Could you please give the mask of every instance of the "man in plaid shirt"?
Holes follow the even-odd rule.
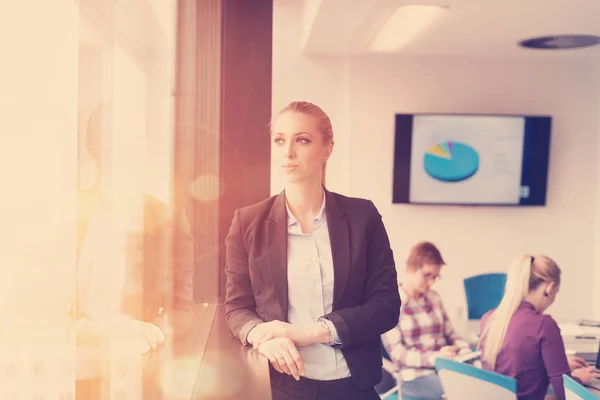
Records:
[[[439,357],[451,358],[471,351],[469,344],[456,334],[438,293],[431,289],[432,284],[440,277],[440,271],[445,262],[436,246],[428,242],[421,242],[412,247],[407,264],[407,277],[399,287],[402,303],[399,322],[397,327],[382,335],[383,344],[392,361],[399,368],[402,381],[402,395],[428,400],[442,399],[443,389],[435,371],[435,360]]]

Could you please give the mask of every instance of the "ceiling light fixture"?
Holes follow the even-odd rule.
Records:
[[[444,6],[432,5],[400,5],[390,16],[372,40],[369,46],[370,50],[378,52],[396,52],[412,42],[430,28],[442,17],[448,8]]]

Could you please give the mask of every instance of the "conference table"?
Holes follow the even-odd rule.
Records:
[[[566,351],[568,355],[572,355],[582,353],[596,353],[599,351],[600,341],[600,329],[591,327],[583,327],[572,321],[566,321],[558,325],[561,327],[561,333],[565,346]],[[600,389],[586,387],[587,390],[600,397]]]
[[[184,336],[169,343],[163,343],[154,350],[140,356],[121,357],[118,361],[112,361],[108,367],[104,367],[101,376],[90,379],[79,379],[76,383],[76,398],[87,400],[152,400],[156,399],[189,400],[220,400],[241,398],[271,400],[268,362],[249,347],[245,347],[229,332],[225,319],[225,313],[222,305],[196,304],[194,311],[193,323]]]

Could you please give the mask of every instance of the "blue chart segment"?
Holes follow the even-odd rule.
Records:
[[[431,147],[424,156],[424,169],[428,175],[437,180],[445,182],[458,182],[468,179],[476,173],[479,167],[479,155],[473,148],[463,143],[447,141]]]

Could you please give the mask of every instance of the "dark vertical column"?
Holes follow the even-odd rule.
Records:
[[[268,197],[270,193],[270,141],[267,128],[271,113],[272,45],[273,0],[222,0],[221,85],[220,175],[222,188],[219,204],[219,241],[221,250],[219,254],[219,300],[223,302],[225,291],[225,282],[224,269],[225,265],[224,240],[229,228],[235,209],[255,203]]]
[[[175,204],[185,208],[195,240],[195,268],[194,289],[196,302],[215,303],[224,299],[225,278],[224,273],[225,257],[224,239],[228,231],[235,209],[255,203],[268,197],[270,189],[270,142],[267,131],[271,110],[272,18],[273,9],[272,0],[180,0],[178,4],[175,117]]]
[[[176,205],[185,208],[195,241],[194,252],[195,273],[194,278],[194,300],[199,303],[216,303],[218,298],[218,220],[219,208],[218,197],[214,194],[219,192],[219,150],[221,66],[221,0],[199,0],[195,1],[181,0],[178,2],[177,25],[177,44],[176,67],[174,171],[175,193],[174,200]]]

